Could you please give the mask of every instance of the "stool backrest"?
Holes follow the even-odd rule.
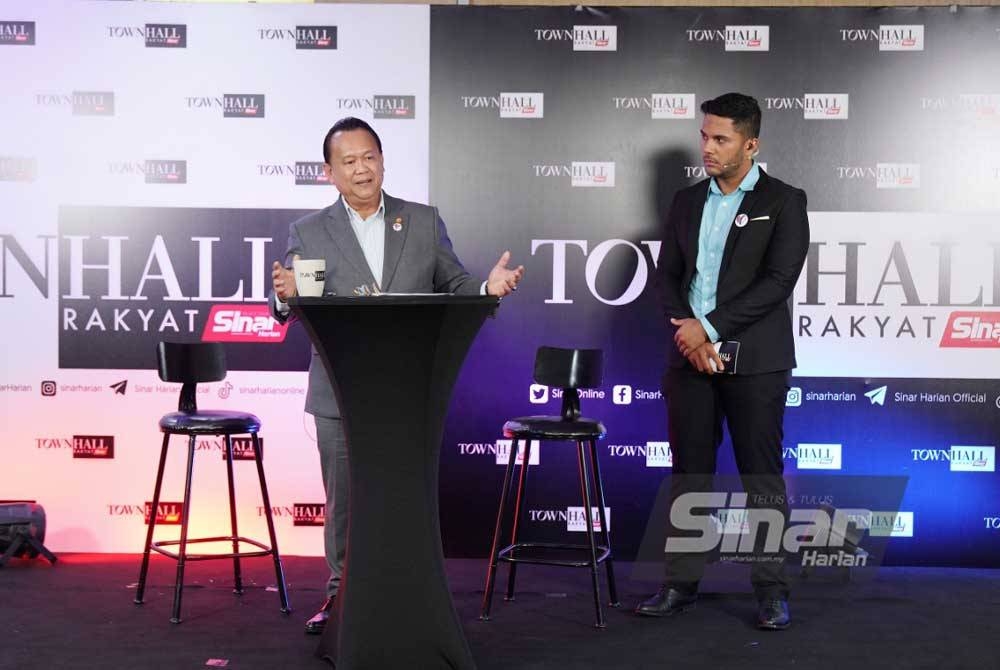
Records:
[[[596,349],[567,349],[544,346],[537,349],[533,377],[536,383],[563,389],[562,413],[563,420],[570,421],[577,419],[580,414],[578,389],[586,389],[599,387],[603,380],[603,351]]]
[[[225,378],[227,370],[224,346],[220,343],[178,343],[160,341],[157,348],[158,373],[161,381],[183,383],[177,410],[184,412],[197,412],[196,393],[197,383],[219,381]]]

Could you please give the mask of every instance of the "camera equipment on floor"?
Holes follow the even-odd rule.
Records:
[[[0,567],[4,566],[13,557],[35,558],[40,554],[54,564],[58,558],[44,546],[46,520],[44,508],[33,501],[0,501]]]

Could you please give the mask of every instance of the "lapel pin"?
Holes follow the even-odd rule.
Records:
[[[401,217],[397,217],[394,222],[392,226],[393,230],[397,232],[401,231],[403,226],[402,225],[403,220]]]
[[[746,226],[749,220],[747,214],[743,213],[736,216],[735,225],[740,228]]]

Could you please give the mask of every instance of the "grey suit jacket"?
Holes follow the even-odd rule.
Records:
[[[383,276],[377,281],[383,292],[479,294],[481,282],[467,272],[454,252],[444,224],[436,208],[395,198],[383,192],[385,205],[385,243]],[[325,293],[334,293],[339,296],[353,296],[355,288],[364,285],[372,286],[375,281],[349,220],[342,198],[330,206],[301,218],[290,225],[285,265],[290,268],[295,254],[304,259],[326,259]],[[332,385],[321,359],[313,346],[305,410],[309,413],[319,416],[336,418],[340,415]],[[269,300],[272,316],[284,323],[291,315],[278,312],[273,292]],[[396,222],[402,225],[399,231],[393,229]]]

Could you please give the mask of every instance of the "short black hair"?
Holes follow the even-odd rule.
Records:
[[[375,140],[380,154],[382,151],[382,146],[380,138],[373,128],[365,121],[355,117],[346,117],[337,121],[329,130],[324,138],[323,149],[324,163],[330,163],[330,151],[329,146],[331,138],[336,133],[357,130],[364,130],[371,134]]]
[[[747,95],[731,92],[703,102],[699,107],[703,113],[731,119],[736,129],[750,139],[759,137],[761,125],[761,110],[756,99]]]

